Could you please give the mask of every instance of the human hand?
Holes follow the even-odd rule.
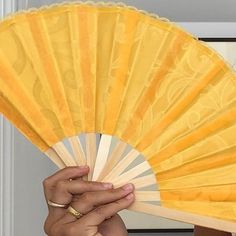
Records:
[[[45,232],[51,236],[58,235],[56,236],[65,235],[83,235],[87,236],[92,235],[100,235],[109,236],[111,231],[112,233],[116,232],[116,235],[128,235],[123,222],[116,213],[132,204],[134,197],[132,193],[133,191],[133,185],[130,189],[126,189],[121,188],[114,190],[111,184],[107,183],[102,183],[83,181],[81,177],[88,174],[89,168],[75,167],[70,167],[59,171],[44,181],[45,198],[59,204],[71,205],[75,209],[85,215],[82,218],[78,220],[73,216],[64,208],[57,208],[49,206],[49,213],[45,225]],[[69,179],[73,179],[73,181],[69,181]]]

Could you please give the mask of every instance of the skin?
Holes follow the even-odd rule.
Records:
[[[55,173],[43,181],[45,198],[57,203],[70,205],[75,209],[84,215],[79,219],[77,219],[63,208],[57,208],[49,206],[48,207],[49,212],[44,227],[45,233],[49,236],[106,236],[110,235],[123,236],[128,235],[125,225],[117,213],[121,210],[125,209],[133,203],[134,199],[134,187],[132,184],[128,184],[120,188],[114,189],[111,183],[102,183],[86,181],[82,180],[82,177],[88,174],[89,169],[86,165],[85,167],[68,167]],[[72,178],[72,182],[68,180]]]

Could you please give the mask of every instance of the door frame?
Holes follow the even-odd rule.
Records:
[[[14,236],[14,130],[12,125],[0,114],[0,236]],[[1,19],[8,14],[13,12],[17,10],[16,0],[0,0],[0,17]]]

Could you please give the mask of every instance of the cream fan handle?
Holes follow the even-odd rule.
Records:
[[[104,167],[107,162],[108,157],[111,143],[112,139],[112,136],[103,134],[105,135],[103,135],[102,134],[101,139],[100,141],[97,155],[95,163],[94,170],[92,178],[93,181],[97,180],[101,172],[104,168]]]
[[[132,182],[133,179],[144,172],[148,170],[150,170],[150,165],[145,161],[124,173],[114,179],[110,180],[105,180],[108,181],[113,181],[111,182],[115,185],[118,185],[125,182]]]
[[[86,164],[86,160],[84,152],[82,146],[78,137],[76,136],[69,138],[69,141],[71,145],[75,159],[77,163],[77,165],[84,165]]]
[[[122,172],[137,158],[139,154],[140,153],[133,149],[117,164],[109,174],[102,179],[103,182],[112,181],[118,177],[119,177]]]
[[[160,192],[158,191],[135,191],[135,201],[147,201],[160,202]]]
[[[149,175],[136,178],[131,181],[130,181],[135,187],[135,189],[138,189],[153,185],[157,185],[156,183],[156,179],[154,175],[153,174],[149,174]],[[128,182],[126,182],[125,180],[125,182],[121,182],[117,184],[114,184],[115,189],[116,188],[120,187]]]
[[[135,201],[129,208],[129,210],[146,213],[149,214],[162,217],[169,219],[176,220],[183,222],[185,222],[196,225],[200,225],[209,228],[213,228],[219,230],[231,232],[236,232],[236,223],[231,222],[218,219],[214,219],[210,217],[197,215],[198,214],[189,213],[160,206],[141,202]]]
[[[65,163],[63,161],[57,153],[51,148],[50,148],[45,152],[45,156],[46,154],[50,159],[52,161],[61,169],[66,167]]]
[[[76,166],[77,164],[73,157],[72,156],[68,151],[64,145],[63,142],[59,142],[59,143],[54,144],[52,147],[61,158],[66,165],[67,166]]]
[[[92,178],[96,157],[96,133],[87,133],[85,134],[86,152],[87,164],[90,168],[90,170],[88,176],[88,180],[91,180]]]
[[[114,168],[118,162],[119,162],[124,151],[127,146],[128,145],[124,142],[120,141],[119,140],[116,146],[109,157],[106,164],[105,165],[98,178],[97,181],[102,181],[104,178],[106,176],[113,171]]]

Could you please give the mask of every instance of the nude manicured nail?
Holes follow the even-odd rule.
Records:
[[[123,190],[128,191],[132,191],[133,189],[133,185],[131,184],[127,184],[123,186],[123,188],[122,186]]]
[[[130,193],[132,194],[127,195],[126,198],[126,199],[131,200],[129,199],[133,199],[134,195],[135,194]]]
[[[103,185],[106,189],[110,189],[113,188],[113,184],[111,183],[103,183]]]

